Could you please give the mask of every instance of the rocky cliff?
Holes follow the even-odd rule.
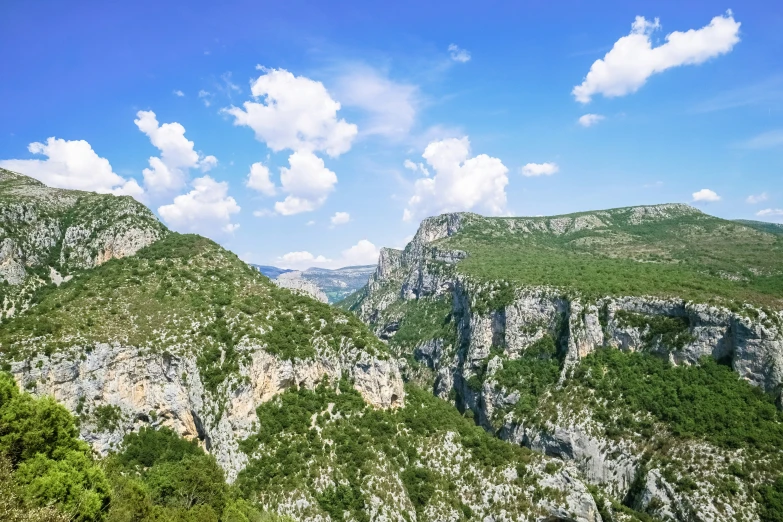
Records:
[[[612,501],[666,520],[757,520],[752,485],[771,479],[768,472],[759,471],[738,490],[726,494],[724,482],[737,479],[726,469],[755,469],[756,453],[673,434],[671,426],[641,411],[600,402],[599,393],[584,384],[594,360],[602,360],[598,348],[656,356],[675,367],[699,367],[706,356],[732,368],[742,379],[780,400],[783,377],[783,317],[778,283],[783,273],[783,262],[764,259],[781,249],[780,239],[770,234],[707,216],[683,205],[660,205],[547,218],[485,218],[472,214],[450,214],[425,220],[405,251],[383,249],[376,271],[367,286],[349,305],[398,355],[407,378],[430,385],[434,393],[473,415],[481,426],[505,439],[572,463]],[[635,430],[617,431],[617,419],[624,416],[653,424],[643,437]],[[762,457],[781,464],[780,449],[766,449]],[[693,454],[714,455],[722,464],[701,459],[693,460]],[[734,255],[741,255],[744,267],[734,264]],[[441,323],[440,329],[423,326],[434,321]],[[743,252],[729,244],[734,237]],[[779,432],[781,418],[771,427]]]
[[[275,285],[231,253],[203,237],[170,233],[145,209],[129,199],[53,190],[19,175],[3,172],[3,244],[12,244],[11,255],[4,258],[5,275],[4,294],[18,297],[0,327],[0,370],[10,372],[20,387],[37,396],[51,395],[78,417],[80,434],[101,457],[119,447],[125,435],[142,427],[170,427],[176,434],[199,442],[246,494],[269,509],[303,520],[468,520],[602,520],[595,501],[575,468],[493,438],[445,403],[414,388],[404,388],[398,363],[388,350],[355,316]],[[13,294],[8,289],[28,288]]]

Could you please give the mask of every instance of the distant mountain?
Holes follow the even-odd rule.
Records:
[[[745,226],[764,232],[783,235],[783,224],[751,220],[735,220],[735,222],[739,223]]]
[[[292,272],[294,270],[281,268],[265,265],[249,264],[253,267],[260,271],[264,275],[271,279],[275,279],[280,275],[284,273]]]
[[[335,269],[316,268],[312,267],[302,271],[295,271],[271,266],[251,265],[282,287],[299,290],[308,294],[323,302],[334,303],[340,301],[357,290],[367,284],[369,278],[375,270],[375,265],[352,266]]]

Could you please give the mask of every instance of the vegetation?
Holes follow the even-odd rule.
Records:
[[[447,239],[441,240],[441,247],[467,251],[469,256],[456,265],[459,271],[485,281],[506,281],[516,285],[543,285],[579,292],[592,297],[611,295],[651,295],[682,298],[704,302],[725,301],[747,302],[783,309],[783,236],[703,214],[689,207],[679,206],[662,212],[655,218],[643,219],[633,218],[639,211],[631,208],[544,218],[482,218],[476,215],[463,230]]]
[[[620,404],[632,412],[646,413],[666,424],[676,437],[699,437],[724,448],[748,448],[775,453],[783,446],[783,414],[776,408],[773,398],[743,380],[728,367],[719,364],[711,358],[706,358],[694,366],[673,366],[667,361],[646,353],[627,353],[606,347],[597,351],[584,358],[571,379],[593,390],[600,401],[594,405],[595,416],[605,424],[618,430],[643,430],[643,419],[614,414]],[[611,405],[611,409],[602,404]]]
[[[19,392],[12,377],[0,372],[0,458],[2,471],[0,481],[11,495],[9,502],[11,511],[27,506],[35,509],[39,520],[56,520],[60,517],[46,508],[53,505],[72,520],[83,521],[101,520],[108,506],[110,497],[110,485],[102,470],[93,460],[88,446],[77,438],[78,433],[72,416],[51,398],[35,399],[28,394]],[[14,471],[9,479],[9,467]]]
[[[689,331],[690,326],[688,317],[672,317],[656,315],[651,315],[628,312],[623,310],[617,310],[616,317],[620,326],[636,328],[642,331],[642,341],[648,349],[659,345],[669,351],[682,349],[686,345],[694,341],[695,337]]]
[[[764,522],[783,522],[783,476],[780,476],[771,484],[760,487],[757,494],[761,507],[760,519]]]
[[[519,393],[519,399],[514,406],[514,411],[518,419],[525,419],[535,414],[539,398],[546,390],[557,382],[560,373],[561,363],[554,340],[551,335],[545,335],[525,350],[520,358],[511,360],[505,359],[501,368],[494,373],[493,380],[507,392],[515,391]]]
[[[251,457],[248,465],[240,474],[237,482],[246,496],[257,495],[264,502],[271,501],[275,492],[297,489],[311,492],[323,510],[335,519],[342,520],[346,512],[355,520],[367,520],[368,484],[383,480],[376,495],[394,495],[395,482],[388,477],[397,475],[405,488],[404,494],[416,510],[422,512],[436,497],[464,513],[473,510],[467,504],[476,503],[478,477],[465,466],[463,476],[454,476],[435,464],[445,434],[454,432],[458,446],[468,457],[470,465],[497,479],[502,479],[501,469],[511,467],[523,470],[533,457],[528,450],[499,441],[458,413],[452,406],[415,387],[408,386],[405,407],[398,410],[375,410],[368,406],[346,380],[335,384],[324,381],[314,390],[290,390],[258,408],[259,430],[242,443],[241,448]],[[529,505],[523,495],[513,500],[517,511]],[[319,493],[315,485],[325,479],[331,485]],[[526,480],[535,481],[532,472]]]
[[[435,339],[442,339],[444,343],[454,345],[456,341],[456,327],[452,314],[452,306],[450,300],[446,298],[427,299],[423,298],[398,304],[403,314],[399,323],[399,328],[389,342],[392,347],[411,349],[422,342]],[[395,309],[389,312],[395,314]]]

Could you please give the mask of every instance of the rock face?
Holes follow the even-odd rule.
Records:
[[[513,421],[505,412],[519,400],[518,395],[502,393],[492,375],[503,364],[492,350],[502,350],[503,357],[514,361],[544,335],[554,338],[564,358],[561,383],[581,359],[599,347],[611,347],[622,350],[654,352],[669,359],[674,365],[694,364],[707,355],[730,365],[744,380],[780,397],[783,386],[783,313],[750,305],[738,310],[679,299],[642,296],[610,296],[594,299],[561,289],[537,286],[508,288],[508,283],[479,281],[454,269],[454,265],[467,256],[466,252],[445,248],[442,242],[481,217],[471,214],[449,214],[425,220],[412,241],[403,251],[383,248],[377,268],[362,298],[352,308],[381,338],[392,339],[404,318],[405,303],[420,299],[443,298],[451,303],[457,338],[455,346],[445,346],[443,339],[424,339],[409,354],[434,371],[433,392],[441,398],[455,400],[457,406],[472,411],[479,423],[505,439],[574,463],[586,479],[620,501],[625,498],[643,466],[644,444],[627,440],[606,440],[588,411],[568,411],[559,405],[551,404],[555,413],[544,426]],[[710,499],[676,490],[660,478],[660,470],[647,470],[635,501],[638,508],[667,520],[689,520],[689,514],[699,513],[701,520],[723,520]],[[601,225],[603,216],[588,215],[536,221],[518,218],[501,226],[561,235]],[[630,224],[641,224],[688,210],[685,206],[668,205],[653,207],[641,207],[630,213]],[[664,346],[655,330],[658,319],[679,325],[675,346]],[[726,503],[726,510],[743,512],[743,502],[752,503],[749,497]],[[479,375],[485,380],[479,388],[470,381]],[[753,510],[745,509],[749,520],[756,520]],[[502,302],[500,306],[481,306],[486,302]],[[739,458],[735,453],[725,453],[725,459]],[[704,468],[705,477],[715,470]]]
[[[203,447],[215,456],[231,481],[244,466],[248,457],[238,449],[238,442],[250,434],[253,424],[257,422],[256,407],[290,387],[313,388],[325,375],[335,381],[345,374],[351,377],[357,389],[369,404],[379,408],[393,408],[403,405],[404,391],[398,369],[392,362],[365,355],[356,360],[349,356],[341,360],[320,359],[305,361],[285,361],[269,354],[258,345],[243,345],[242,352],[248,354],[249,364],[241,365],[236,386],[226,395],[214,396],[205,389],[201,380],[195,357],[179,357],[168,354],[149,354],[135,347],[101,343],[83,350],[84,355],[67,354],[41,355],[11,364],[11,371],[21,387],[34,394],[52,396],[81,418],[81,435],[101,456],[117,448],[126,433],[137,430],[142,426],[167,426],[184,438],[199,440]],[[105,418],[111,410],[116,411],[116,420],[107,423]]]
[[[46,277],[52,267],[62,276],[99,265],[111,259],[125,257],[152,243],[166,233],[166,229],[148,209],[131,198],[50,188],[26,176],[0,169],[0,280],[19,287],[33,288],[52,281]],[[14,312],[25,308],[26,304],[21,296],[11,292],[3,297],[5,302],[0,317],[8,317]],[[44,268],[35,275],[37,268]]]

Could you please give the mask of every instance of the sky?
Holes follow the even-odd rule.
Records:
[[[256,2],[58,2],[31,1],[0,4],[0,47],[4,74],[0,86],[0,166],[34,177],[51,186],[133,196],[153,210],[171,229],[207,235],[249,262],[301,269],[375,263],[379,247],[403,247],[424,217],[445,212],[468,211],[497,216],[537,216],[655,203],[684,202],[720,218],[783,221],[783,3],[751,0],[734,4],[711,1],[414,2],[318,1]]]

